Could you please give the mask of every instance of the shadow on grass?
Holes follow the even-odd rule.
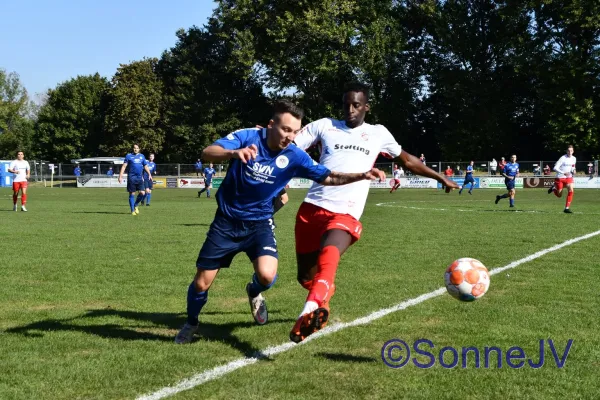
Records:
[[[194,227],[202,226],[206,227],[211,225],[208,223],[185,223],[183,224],[178,224],[179,226]]]
[[[378,358],[372,357],[359,356],[355,356],[350,354],[338,353],[329,353],[322,352],[315,354],[318,356],[326,359],[332,361],[340,362],[359,363],[370,363],[382,361]]]
[[[44,337],[45,333],[62,331],[69,332],[81,332],[109,339],[126,340],[146,340],[168,342],[174,342],[174,334],[162,334],[148,331],[167,329],[177,332],[185,322],[185,315],[173,313],[154,313],[130,311],[124,311],[107,308],[108,309],[89,310],[84,314],[73,318],[63,319],[48,319],[31,323],[20,327],[13,327],[4,331],[9,334],[16,334],[34,338]],[[202,321],[202,317],[200,325],[195,341],[216,340],[224,343],[240,351],[245,357],[256,357],[262,359],[269,359],[250,343],[241,340],[232,333],[237,329],[254,327],[260,329],[253,321],[235,322],[220,324]],[[119,317],[130,321],[120,324],[94,324],[94,318]],[[269,323],[293,323],[293,319],[280,319]],[[211,315],[222,314],[217,312],[204,313],[204,315]],[[144,321],[144,324],[135,324],[135,321]],[[153,324],[148,326],[147,321]]]

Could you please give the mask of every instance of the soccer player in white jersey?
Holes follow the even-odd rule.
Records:
[[[572,145],[569,145],[567,149],[567,153],[560,158],[554,166],[554,170],[557,174],[553,186],[548,190],[548,194],[553,193],[559,198],[562,197],[563,186],[566,186],[568,191],[565,206],[564,213],[573,213],[570,209],[570,205],[572,201],[574,192],[574,181],[573,176],[576,171],[576,158],[574,155],[574,149]]]
[[[27,192],[28,180],[30,177],[30,166],[28,162],[24,160],[24,153],[21,151],[17,151],[17,159],[10,163],[8,171],[15,174],[13,181],[13,211],[17,211],[17,203],[19,192],[21,190],[21,211],[27,212],[26,206],[27,198]]]
[[[329,301],[335,291],[334,280],[340,257],[361,236],[362,226],[359,220],[362,214],[371,184],[365,181],[350,184],[343,187],[328,187],[317,183],[313,184],[297,213],[295,230],[298,276],[299,283],[309,291],[304,308],[290,334],[290,340],[299,342],[326,325],[329,315]],[[415,174],[438,180],[448,191],[459,187],[456,183],[430,169],[416,157],[402,150],[390,132],[383,125],[373,125],[363,122],[369,109],[369,88],[360,82],[347,85],[342,98],[345,120],[326,118],[312,122],[302,129],[295,139],[297,146],[303,149],[319,144],[321,153],[320,163],[330,169],[342,172],[360,172],[371,167],[380,153],[396,160]]]
[[[393,173],[393,177],[394,181],[391,191],[390,189],[390,193],[392,193],[398,189],[399,187],[400,189],[400,181],[401,173],[398,167],[398,165],[395,165],[394,168]]]

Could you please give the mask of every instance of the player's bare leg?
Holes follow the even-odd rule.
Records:
[[[253,262],[255,272],[250,282],[246,286],[246,290],[248,297],[252,315],[256,323],[260,325],[267,323],[268,319],[268,312],[265,300],[261,293],[271,288],[275,284],[277,277],[278,259],[272,256],[265,255],[257,258]]]
[[[321,243],[321,249],[317,254],[315,263],[315,252],[307,255],[297,255],[298,263],[298,279],[304,288],[310,289],[304,308],[290,334],[290,339],[297,343],[303,340],[311,334],[326,326],[329,316],[329,302],[335,291],[335,276],[341,255],[352,245],[352,236],[344,230],[334,229],[326,232]]]
[[[203,306],[207,303],[208,291],[220,269],[210,270],[198,269],[193,281],[188,288],[187,301],[187,313],[188,317],[186,322],[175,338],[175,343],[182,344],[192,343],[194,334],[198,331],[198,316]]]

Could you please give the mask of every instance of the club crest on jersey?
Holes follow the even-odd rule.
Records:
[[[363,133],[362,132],[361,137],[364,141],[368,141],[369,139],[369,135],[367,133]]]
[[[334,150],[353,150],[362,152],[367,155],[371,154],[370,153],[370,150],[359,146],[353,145],[334,144]]]
[[[286,168],[289,164],[289,160],[286,156],[282,155],[280,155],[276,160],[276,164],[278,168],[282,169]]]

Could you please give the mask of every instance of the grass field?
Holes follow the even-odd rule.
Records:
[[[305,191],[290,191],[291,202],[276,216],[280,263],[278,284],[266,294],[271,320],[266,326],[254,326],[244,289],[251,276],[251,267],[244,255],[239,255],[230,269],[220,272],[200,319],[202,336],[190,346],[175,345],[172,339],[185,320],[186,289],[195,271],[195,258],[217,207],[213,199],[197,199],[193,190],[155,190],[151,207],[142,207],[140,216],[130,216],[124,190],[35,188],[29,192],[28,213],[11,211],[10,190],[0,189],[1,278],[0,303],[0,399],[131,399],[154,392],[192,376],[289,341],[288,335],[307,294],[296,282],[293,230],[294,217]],[[600,235],[574,243],[491,277],[490,291],[475,303],[462,303],[444,294],[365,324],[322,336],[170,397],[174,399],[238,398],[303,399],[317,398],[452,399],[596,399],[600,397],[600,283]],[[362,239],[343,256],[337,278],[337,292],[331,303],[333,324],[351,321],[443,287],[443,270],[457,257],[475,257],[492,270],[553,246],[600,229],[600,190],[577,190],[572,207],[576,214],[563,215],[564,198],[559,200],[542,190],[518,190],[515,213],[509,210],[507,199],[494,206],[495,190],[475,190],[473,195],[428,190],[372,191],[362,221],[365,227]],[[380,358],[383,344],[396,337],[410,344],[423,337],[435,343],[434,356],[443,346],[483,348],[494,345],[505,352],[514,345],[522,347],[528,358],[539,361],[539,339],[552,339],[560,358],[569,339],[574,340],[564,367],[559,369],[547,345],[544,367],[512,369],[507,364],[476,368],[472,354],[465,367],[446,369],[438,362],[430,369],[420,369],[411,362],[399,370],[387,367]],[[424,364],[426,356],[416,357]]]

